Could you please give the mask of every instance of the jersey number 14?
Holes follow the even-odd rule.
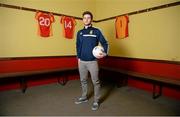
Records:
[[[65,28],[70,28],[71,30],[72,26],[72,23],[69,21],[68,23],[66,20],[64,26],[65,24]]]

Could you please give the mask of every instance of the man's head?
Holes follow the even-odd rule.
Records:
[[[91,24],[92,20],[93,20],[93,16],[91,12],[87,11],[83,12],[83,22],[85,26],[86,24],[86,26]]]

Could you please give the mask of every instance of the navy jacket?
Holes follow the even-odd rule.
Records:
[[[86,29],[85,28],[79,31],[78,31],[77,35],[76,44],[77,57],[84,61],[93,61],[97,59],[93,56],[92,52],[93,48],[99,44],[99,42],[100,42],[104,49],[105,53],[107,53],[108,49],[108,44],[106,40],[99,29],[95,28],[91,26]]]

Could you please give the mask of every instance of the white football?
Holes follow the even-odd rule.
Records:
[[[101,46],[95,46],[92,51],[93,55],[97,58],[99,57],[97,56],[104,55],[104,48]]]

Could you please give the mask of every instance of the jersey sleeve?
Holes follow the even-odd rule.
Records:
[[[64,16],[61,16],[60,21],[61,24],[63,24],[64,20]]]
[[[98,39],[100,43],[103,47],[106,54],[108,54],[108,48],[109,46],[107,41],[99,29],[98,32]]]
[[[42,12],[37,11],[35,15],[35,16],[36,21],[39,17],[41,13]]]
[[[55,22],[55,19],[53,14],[51,12],[50,15],[50,19],[51,23]]]
[[[75,18],[73,18],[74,26],[76,25],[76,21]]]

